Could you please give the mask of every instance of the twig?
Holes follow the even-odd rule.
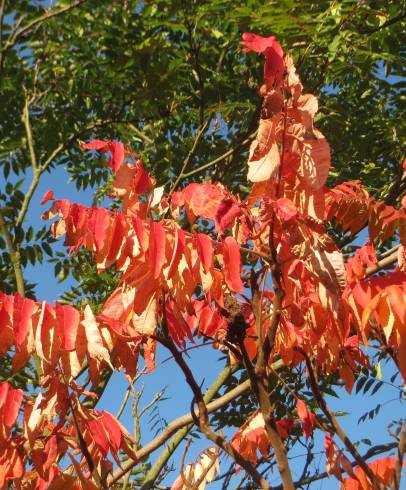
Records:
[[[130,387],[126,389],[125,395],[123,401],[115,417],[118,421],[121,416],[128,402],[130,395],[130,391],[131,391]]]
[[[175,450],[190,431],[193,426],[189,424],[182,428],[180,428],[163,450],[145,477],[141,490],[148,490],[152,488],[156,479],[167,462]],[[204,399],[207,404],[207,408],[209,413],[213,412],[212,403],[210,401],[218,392],[221,387],[236,369],[236,365],[235,367],[227,367],[221,372],[217,378],[206,392],[204,396]],[[243,389],[249,390],[249,382]],[[225,403],[229,403],[226,400]]]
[[[189,438],[186,442],[184,449],[182,453],[181,462],[180,472],[183,484],[186,488],[186,490],[190,490],[190,486],[188,480],[187,482],[184,470],[186,456],[189,448],[192,442],[192,438]]]
[[[6,0],[1,0],[0,5],[0,52],[2,51],[2,47],[3,25],[5,6],[5,4]]]
[[[57,10],[52,10],[28,23],[26,26],[19,30],[18,28],[13,30],[2,51],[3,54],[13,47],[20,38],[25,36],[29,34],[36,26],[52,18],[60,15],[79,6],[88,0],[77,0],[71,4],[61,8]]]
[[[130,123],[128,123],[128,127],[135,133],[143,140],[147,143],[152,144],[155,142],[149,138],[144,132],[137,128],[134,124]]]

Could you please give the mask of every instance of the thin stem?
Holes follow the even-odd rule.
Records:
[[[60,15],[79,6],[88,0],[77,0],[71,4],[61,8],[57,10],[52,10],[47,13],[40,16],[27,24],[26,26],[19,30],[15,29],[7,41],[2,51],[5,52],[12,48],[20,38],[25,36],[29,34],[34,28],[38,26],[42,23],[52,18]]]

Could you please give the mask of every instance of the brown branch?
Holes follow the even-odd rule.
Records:
[[[310,359],[304,351],[300,349],[299,351],[304,357],[308,373],[309,382],[313,393],[320,408],[331,424],[334,431],[354,458],[359,466],[364,472],[370,481],[375,487],[377,490],[382,489],[381,483],[371,469],[366,463],[348,437],[339,423],[333,412],[328,407],[319,389],[312,365]]]
[[[14,272],[16,282],[16,286],[17,292],[22,296],[26,295],[25,294],[24,278],[23,276],[22,269],[20,261],[20,256],[19,252],[15,249],[13,241],[9,231],[8,226],[4,219],[1,208],[0,209],[0,229],[5,239],[8,251]]]
[[[2,51],[2,47],[3,43],[2,44],[3,28],[3,24],[5,9],[5,4],[6,0],[1,0],[0,7],[0,52]]]

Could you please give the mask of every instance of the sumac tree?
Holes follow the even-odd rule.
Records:
[[[314,126],[319,103],[314,95],[305,93],[291,57],[274,38],[245,33],[242,40],[245,52],[252,51],[264,56],[264,76],[259,91],[262,101],[259,126],[250,147],[247,168],[249,191],[245,195],[233,193],[221,183],[199,183],[175,178],[170,188],[158,187],[138,156],[122,142],[95,139],[81,145],[84,150],[100,153],[111,172],[109,187],[112,207],[89,207],[56,198],[51,190],[42,199],[54,238],[63,237],[71,255],[86,249],[100,273],[113,270],[117,285],[98,310],[89,305],[51,304],[15,294],[0,294],[0,354],[12,356],[12,369],[17,374],[33,359],[39,387],[24,391],[10,379],[0,384],[0,488],[43,489],[154,488],[166,461],[193,427],[208,441],[195,463],[187,462],[186,452],[176,464],[178,475],[172,489],[203,488],[219,476],[226,486],[237,469],[249,488],[271,489],[271,470],[281,475],[277,488],[292,489],[334,476],[343,489],[399,489],[406,442],[405,424],[386,445],[375,444],[364,454],[342,427],[337,414],[328,406],[327,395],[334,387],[343,386],[351,395],[365,378],[375,377],[377,361],[390,363],[394,372],[406,379],[406,221],[405,198],[395,194],[392,205],[371,196],[359,181],[326,186],[331,163],[330,147],[326,137]],[[126,404],[134,381],[155,368],[157,349],[169,352],[191,393],[185,404],[186,415],[167,424],[157,436],[144,444],[111,413],[96,408],[101,390],[109,390],[108,379],[115,370],[124,370],[130,385],[123,399]],[[226,365],[213,386],[204,393],[201,387],[204,370],[194,373],[185,354],[208,342],[226,356]],[[226,434],[227,419],[215,419],[219,412],[248,394],[250,398],[244,409],[245,421],[232,435]],[[316,433],[324,437],[326,472],[309,473]],[[292,474],[290,453],[300,444],[309,454],[298,480]],[[161,447],[162,457],[139,478],[144,460]],[[366,240],[349,253],[346,248],[363,229]],[[209,125],[204,122],[195,134],[194,150]],[[236,371],[241,374],[239,385],[226,385]],[[379,254],[389,239],[395,244],[392,250]],[[187,177],[187,157],[180,175]]]

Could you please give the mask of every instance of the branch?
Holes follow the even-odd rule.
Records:
[[[377,264],[372,266],[368,267],[366,271],[366,276],[372,275],[373,274],[383,269],[396,262],[398,257],[398,253],[397,249],[400,247],[397,247],[396,250],[389,255],[383,259],[377,262]]]
[[[179,445],[186,435],[190,432],[192,425],[190,424],[177,431],[177,433],[163,450],[145,477],[141,490],[151,490],[155,481],[172,454]],[[204,395],[204,400],[207,405],[207,409],[209,413],[217,409],[218,408],[213,408],[213,403],[217,403],[220,398],[211,404],[209,403],[226,381],[237,368],[236,366],[234,367],[227,367],[222,371],[214,382]],[[248,391],[249,383],[246,383],[243,388]],[[224,405],[228,403],[227,398],[223,400]],[[240,395],[234,393],[234,398]],[[241,385],[236,388],[239,388],[243,385]]]
[[[382,489],[382,486],[380,482],[369,466],[365,462],[365,461],[358,452],[338,422],[338,421],[334,414],[328,407],[319,389],[310,360],[306,353],[300,349],[299,351],[304,357],[308,373],[308,377],[312,391],[320,408],[328,419],[337,435],[354,458],[359,466],[365,473],[372,484],[377,490]]]
[[[14,272],[16,283],[17,292],[22,296],[26,295],[25,294],[24,280],[21,266],[20,261],[20,255],[18,251],[14,247],[13,240],[9,232],[8,226],[4,219],[1,208],[0,209],[0,230],[4,236],[10,257]]]
[[[191,414],[189,413],[174,420],[155,438],[135,453],[136,459],[125,462],[122,467],[117,469],[110,478],[108,484],[111,485],[115,483],[142,460],[164,444],[178,430],[187,428],[190,429],[194,422]],[[224,395],[215,400],[210,403],[207,402],[214,397],[222,385],[234,371],[233,368],[227,367],[222,371],[217,379],[207,391],[203,399],[207,403],[207,413],[211,413],[227,405],[233,400],[250,391],[250,380],[245,381]],[[282,369],[284,365],[283,361],[279,360],[272,364],[272,369],[276,371]],[[152,487],[146,486],[145,490]],[[176,434],[174,441],[178,436]],[[172,453],[176,448],[174,446]],[[174,442],[170,441],[170,445]]]
[[[185,169],[186,169],[194,157],[198,148],[199,144],[208,125],[210,121],[207,121],[202,124],[198,130],[193,144],[191,149],[188,154],[184,160],[181,171],[174,183],[171,189],[169,194],[172,194],[175,189],[184,176]]]
[[[387,27],[396,23],[406,17],[406,9],[404,8],[403,8],[400,13],[400,14],[388,20],[381,25],[379,26],[366,29],[362,29],[362,28],[357,31],[361,34],[371,34],[381,30]]]
[[[2,50],[2,45],[3,27],[4,14],[5,8],[5,4],[6,0],[1,0],[0,5],[0,53]]]
[[[21,226],[23,222],[29,206],[32,197],[39,183],[40,178],[42,174],[49,166],[56,157],[65,150],[77,139],[86,132],[98,127],[106,126],[106,125],[114,123],[121,123],[124,121],[113,119],[107,120],[99,120],[89,124],[79,131],[70,134],[67,138],[65,142],[58,145],[43,163],[39,165],[33,175],[32,181],[24,199],[15,224],[16,227]]]
[[[26,26],[19,30],[18,28],[13,31],[2,50],[1,50],[3,55],[5,53],[15,45],[20,38],[25,36],[29,34],[35,27],[52,18],[60,15],[70,10],[79,6],[88,0],[76,0],[71,4],[61,8],[57,10],[52,10],[45,14],[29,22]]]
[[[31,164],[34,174],[37,170],[38,164],[35,152],[33,139],[32,130],[30,122],[30,107],[31,103],[36,99],[31,97],[30,99],[26,98],[25,101],[22,117],[22,121],[24,125],[26,131],[27,139],[27,143],[31,160]]]
[[[171,352],[175,361],[184,374],[187,383],[191,389],[198,407],[198,417],[193,413],[190,415],[195,419],[202,433],[210,440],[220,448],[227,454],[252,477],[256,484],[263,490],[270,490],[269,484],[250,462],[243,457],[226,439],[220,432],[214,432],[211,428],[209,423],[207,407],[200,388],[195,379],[191,370],[173,342],[172,339],[160,337],[156,339]],[[192,412],[194,410],[192,405]]]
[[[191,171],[183,174],[183,178],[189,177],[218,163],[226,159],[231,155],[232,155],[250,143],[255,136],[256,132],[249,135],[250,136],[237,145],[237,146],[211,161],[203,165],[198,168]]]
[[[301,488],[314,482],[320,480],[331,477],[331,475],[326,472],[317,473],[309,477],[304,478],[300,479],[294,483],[295,488]],[[379,446],[372,448],[365,453],[362,457],[365,460],[369,459],[377,455],[390,451],[396,447],[395,443]],[[273,488],[273,490],[284,490],[283,485],[280,485]],[[357,464],[357,462],[352,462],[351,464],[354,468]],[[345,472],[341,467],[339,470],[341,474]]]

